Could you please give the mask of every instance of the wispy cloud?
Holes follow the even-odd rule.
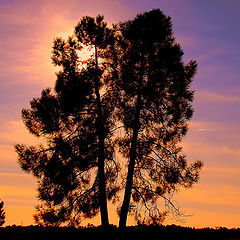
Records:
[[[39,142],[38,138],[35,137],[29,133],[21,120],[18,121],[14,120],[13,120],[6,123],[0,127],[0,137],[2,144],[6,145],[11,146],[19,142],[20,141],[24,144],[35,144]]]
[[[240,95],[227,95],[219,93],[207,91],[205,90],[197,90],[195,94],[196,101],[203,102],[214,102],[231,103],[240,103]]]

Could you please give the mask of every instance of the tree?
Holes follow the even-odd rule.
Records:
[[[187,131],[187,121],[191,118],[193,111],[191,105],[193,99],[194,91],[190,90],[190,85],[197,69],[197,64],[194,60],[185,65],[182,60],[183,52],[180,45],[176,43],[172,31],[171,17],[167,17],[158,9],[138,15],[134,20],[124,22],[119,24],[119,30],[123,41],[119,43],[122,48],[120,78],[118,82],[119,94],[119,110],[118,114],[119,120],[123,122],[125,127],[125,136],[118,139],[120,150],[124,157],[129,159],[124,197],[120,212],[119,226],[123,229],[126,225],[127,217],[129,210],[135,211],[136,218],[140,220],[140,212],[148,213],[148,220],[154,222],[161,221],[165,215],[159,211],[157,204],[158,197],[163,197],[169,205],[174,207],[167,195],[171,195],[174,191],[178,190],[180,186],[189,187],[198,180],[202,162],[198,161],[191,164],[187,164],[186,156],[181,153],[180,141]],[[147,221],[144,216],[143,221]]]
[[[20,167],[25,171],[33,174],[38,180],[38,197],[43,203],[37,207],[36,221],[41,224],[59,225],[63,223],[78,225],[82,218],[91,218],[100,211],[102,226],[109,226],[107,200],[116,201],[122,186],[125,188],[124,198],[120,211],[120,227],[125,228],[128,213],[134,211],[138,222],[161,222],[166,214],[159,211],[158,200],[161,196],[171,207],[176,210],[169,197],[182,186],[190,187],[198,180],[202,162],[198,161],[188,165],[179,143],[187,131],[187,121],[191,118],[193,110],[191,104],[194,93],[189,87],[198,66],[194,60],[185,65],[182,60],[183,51],[174,39],[170,17],[166,17],[159,9],[138,15],[135,19],[115,25],[110,29],[100,15],[95,18],[87,16],[82,18],[75,28],[74,34],[66,40],[59,38],[54,40],[52,63],[60,67],[54,89],[44,89],[39,98],[35,98],[30,102],[31,108],[22,110],[23,121],[29,131],[36,136],[44,139],[45,143],[35,146],[16,145]],[[119,183],[119,170],[125,176],[114,155],[118,149],[128,161],[127,172],[123,186]],[[89,50],[89,58],[84,60],[81,56],[83,50]],[[118,129],[125,129],[118,135]]]
[[[4,202],[2,201],[0,201],[0,226],[2,226],[5,222],[5,212],[3,208],[4,204]]]
[[[42,91],[41,96],[30,101],[31,109],[22,109],[23,122],[31,133],[38,137],[44,138],[47,143],[36,146],[15,145],[20,165],[24,171],[32,173],[38,180],[38,186],[39,199],[44,203],[37,207],[38,214],[34,217],[38,223],[56,225],[66,222],[71,225],[78,225],[82,218],[90,218],[96,215],[100,209],[102,226],[107,227],[109,223],[107,205],[107,199],[114,200],[119,189],[116,182],[118,166],[114,161],[113,155],[114,149],[112,142],[111,132],[114,127],[114,122],[112,116],[113,107],[111,97],[111,79],[108,75],[110,66],[108,60],[107,53],[113,38],[112,32],[103,20],[103,16],[98,15],[95,19],[87,16],[82,18],[75,28],[75,34],[67,40],[57,38],[54,42],[52,59],[54,64],[62,68],[57,74],[57,80],[54,89],[47,88]],[[84,62],[79,60],[83,49],[89,50],[90,57]]]

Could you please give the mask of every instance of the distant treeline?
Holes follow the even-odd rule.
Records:
[[[107,229],[102,228],[101,226],[97,226],[89,225],[86,227],[75,228],[73,227],[52,227],[30,226],[20,226],[12,225],[14,226],[0,227],[0,239],[32,239],[36,240],[41,239],[65,239],[73,239],[80,238],[86,235],[91,236],[91,233],[97,233],[102,234],[106,237],[105,233],[122,233],[129,234],[133,233],[136,238],[138,233],[154,233],[154,235],[148,236],[158,239],[182,239],[186,240],[209,239],[240,239],[240,228],[236,228],[230,229],[224,227],[210,228],[204,228],[200,229],[187,227],[183,227],[174,225],[167,226],[159,225],[146,225],[130,226],[125,229],[124,232],[119,230],[117,226],[112,225]],[[146,234],[141,237],[145,238]]]

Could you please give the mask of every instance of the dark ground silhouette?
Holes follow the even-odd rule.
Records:
[[[106,237],[113,236],[108,234],[117,234],[121,233],[126,234],[130,237],[133,233],[136,238],[138,234],[147,233],[154,233],[154,235],[148,236],[160,239],[182,239],[186,240],[209,239],[226,239],[231,240],[235,239],[240,239],[240,228],[227,229],[223,227],[215,228],[205,228],[199,229],[187,227],[183,227],[174,225],[167,226],[157,225],[142,225],[127,227],[124,231],[120,231],[116,226],[112,225],[108,230],[104,229],[100,226],[96,226],[90,225],[87,227],[74,228],[68,227],[51,227],[29,226],[24,227],[22,226],[14,226],[0,227],[0,239],[32,239],[36,240],[41,239],[80,239],[85,236],[91,236],[91,234],[97,233]]]

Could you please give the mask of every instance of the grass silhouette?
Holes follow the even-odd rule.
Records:
[[[104,236],[108,233],[113,234],[117,234],[121,233],[125,234],[129,234],[133,233],[136,237],[141,234],[146,233],[155,233],[150,237],[156,237],[162,239],[182,239],[186,240],[199,239],[225,239],[240,239],[240,228],[236,228],[230,229],[222,227],[214,228],[200,228],[202,229],[188,227],[184,227],[173,225],[164,226],[162,225],[145,225],[131,226],[127,227],[124,231],[119,230],[118,226],[112,225],[107,230],[102,228],[101,226],[88,225],[87,227],[81,227],[77,228],[71,227],[52,227],[30,226],[20,226],[12,225],[14,226],[0,227],[0,235],[1,239],[32,239],[36,240],[45,239],[74,239],[81,238],[85,236],[90,236],[97,233]]]

